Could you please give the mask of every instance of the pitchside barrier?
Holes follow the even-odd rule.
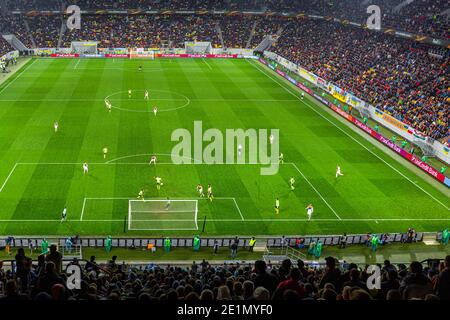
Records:
[[[309,245],[312,241],[317,242],[321,242],[325,245],[332,246],[340,244],[341,235],[325,235],[323,236],[308,236],[288,237],[284,238],[280,237],[257,237],[257,242],[261,245],[261,241],[265,241],[267,247],[295,246],[297,239],[302,239],[305,246]],[[142,238],[117,238],[112,238],[112,243],[113,247],[124,248],[146,248],[149,243],[156,247],[164,247],[164,238],[140,237]],[[42,243],[43,237],[14,237],[10,243],[11,247],[20,247],[29,248],[30,241],[35,248],[40,248]],[[206,237],[201,239],[201,247],[213,247],[216,240],[220,247],[228,247],[234,242],[234,237]],[[95,237],[81,237],[76,240],[74,245],[80,245],[84,248],[91,247],[91,248],[104,247],[105,243],[105,238]],[[193,238],[188,238],[178,237],[176,238],[170,238],[172,247],[193,247]],[[367,243],[367,234],[360,234],[358,235],[347,235],[347,245],[355,245]],[[406,242],[408,238],[408,233],[392,233],[387,236],[387,243],[397,243]],[[417,232],[411,241],[422,241],[425,236],[433,236],[438,242],[442,237],[442,232],[432,233],[427,233]],[[63,248],[65,244],[65,238],[51,237],[46,240],[51,244],[57,244]],[[248,248],[250,237],[239,238],[239,247],[244,248]],[[7,239],[3,238],[0,241],[0,248],[5,248]],[[382,237],[383,234],[376,234]]]

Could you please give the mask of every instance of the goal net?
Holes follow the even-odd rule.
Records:
[[[153,200],[129,200],[128,229],[131,230],[198,230],[197,218],[198,206],[197,200]]]
[[[153,60],[155,56],[155,52],[153,50],[149,50],[142,48],[134,48],[129,50],[129,55],[130,59],[149,59]]]
[[[71,49],[72,53],[79,54],[97,54],[98,50],[97,46],[97,42],[93,41],[73,41],[75,42],[71,42]]]
[[[211,42],[185,42],[185,48],[186,54],[207,54],[212,53],[212,47]]]

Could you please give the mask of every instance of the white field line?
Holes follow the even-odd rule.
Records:
[[[359,219],[357,218],[353,219],[351,218],[338,220],[334,218],[333,219],[325,218],[321,219],[319,218],[310,220],[304,219],[296,219],[282,218],[278,219],[274,218],[262,219],[248,219],[248,218],[243,221],[240,219],[209,219],[206,221],[217,222],[313,222],[357,222],[379,222],[402,221],[450,221],[450,218],[383,218],[379,219],[375,218],[365,218]],[[61,219],[41,219],[37,220],[33,219],[0,219],[0,222],[60,222],[61,224]],[[77,219],[69,219],[65,222],[123,222],[123,219],[91,219],[93,220],[85,219],[81,220]],[[171,221],[178,222],[176,221],[184,222],[185,220],[171,219],[167,221]],[[137,220],[140,221],[162,221],[153,219],[154,220]],[[192,219],[187,220],[192,222]]]
[[[305,100],[303,100],[295,93],[291,89],[291,88],[286,86],[283,82],[279,82],[278,79],[273,77],[271,73],[270,75],[264,70],[263,70],[258,66],[255,63],[249,62],[252,65],[263,74],[276,83],[287,92],[298,99],[298,100],[306,105],[306,106],[335,127],[346,135],[381,161],[404,178],[414,185],[430,197],[449,211],[450,211],[450,208],[443,203],[428,192],[412,180],[390,164],[363,144],[333,122],[321,113],[318,111]]]
[[[131,212],[135,213],[157,213],[155,214],[162,213],[191,213],[194,211],[182,210],[147,210],[138,210],[134,211]],[[157,220],[159,220],[158,218]],[[135,219],[134,221],[136,221]]]
[[[38,61],[37,59],[35,60],[17,75],[17,77],[16,77],[11,81],[4,87],[0,90],[0,94],[5,90],[13,83],[19,78],[21,77],[23,73],[29,69],[36,61]]]
[[[77,69],[78,66],[81,60],[82,59],[78,59],[74,67],[73,68],[74,70]]]
[[[195,214],[194,218],[196,230],[198,230],[198,201],[196,201],[195,208]]]
[[[326,200],[321,194],[314,186],[299,169],[295,163],[291,163],[295,169],[299,172],[304,179],[311,187],[322,200],[330,209],[339,220],[343,220],[340,217],[333,208]]]
[[[294,99],[250,99],[228,98],[188,98],[192,101],[207,102],[254,102],[298,102]],[[0,103],[3,102],[69,102],[104,102],[105,98],[101,99],[73,98],[49,98],[47,99],[0,99]],[[154,98],[150,101],[184,101],[187,99],[177,98]],[[117,101],[145,101],[142,99],[136,99],[133,98],[129,99],[111,99]]]
[[[245,220],[239,207],[237,203],[235,198],[233,198],[233,201],[241,217],[241,220],[244,221],[245,221]]]
[[[212,70],[212,68],[208,62],[203,58],[202,57],[202,61],[207,65],[210,70]]]
[[[191,228],[131,228],[130,231],[196,231],[199,229]]]
[[[10,172],[6,179],[2,185],[0,189],[0,192],[2,192],[6,185],[9,180],[14,172],[18,164],[16,163]]]
[[[82,209],[80,217],[80,221],[84,220],[83,219],[84,212],[87,198],[84,198],[83,202]]]

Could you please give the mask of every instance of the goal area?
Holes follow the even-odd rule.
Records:
[[[74,41],[72,42],[71,43],[71,49],[72,53],[79,54],[97,54],[98,52],[97,42],[95,41]]]
[[[129,200],[128,221],[128,230],[198,230],[197,218],[198,208],[198,200],[182,200],[178,199],[174,200],[160,199],[152,199],[148,200]]]

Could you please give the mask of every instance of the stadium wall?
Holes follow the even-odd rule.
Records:
[[[135,52],[145,51],[146,52],[153,52],[156,58],[254,58],[253,50],[249,49],[232,49],[213,48],[211,53],[207,54],[186,54],[185,48],[174,48],[170,49],[154,48],[134,48]],[[70,48],[39,48],[31,50],[34,56],[42,56],[58,58],[130,58],[129,49],[127,48],[115,48],[113,49],[99,48],[97,54],[73,54]]]
[[[7,59],[11,59],[9,58],[15,57],[15,58],[19,57],[19,51],[15,50],[17,51],[12,51],[7,53],[0,58],[2,60]]]
[[[303,239],[303,245],[307,246],[312,242],[322,242],[323,245],[331,246],[340,244],[341,235],[309,235],[305,236],[296,236],[278,237],[256,238],[260,241],[264,241],[267,247],[295,246],[297,239]],[[164,247],[164,238],[153,237],[147,238],[143,237],[139,238],[131,237],[116,237],[112,238],[112,247],[130,248],[128,247],[145,248],[149,243],[156,247]],[[5,247],[7,240],[12,247],[28,247],[31,241],[35,248],[41,246],[44,238],[52,243],[56,243],[60,246],[64,246],[66,238],[48,236],[44,237],[14,237],[11,239],[0,239],[0,248]],[[201,241],[201,247],[213,247],[216,240],[220,247],[229,247],[233,242],[236,237],[204,237],[200,239]],[[83,248],[92,247],[90,248],[104,247],[105,243],[105,239],[100,237],[82,237],[78,238],[78,242]],[[365,244],[367,240],[367,234],[349,234],[347,237],[347,245],[356,245]],[[193,247],[193,238],[181,237],[175,238],[170,238],[173,247]],[[408,237],[408,233],[391,233],[386,235],[387,242],[392,243],[403,243]],[[442,238],[442,232],[433,232],[427,233],[421,232],[417,232],[413,240],[416,241],[421,241],[426,237],[432,236],[439,242]],[[250,237],[240,237],[238,246],[245,248],[249,246]],[[379,235],[384,236],[384,234]]]
[[[383,136],[351,115],[347,113],[337,106],[318,95],[308,88],[288,75],[283,71],[271,65],[264,59],[260,57],[259,62],[273,70],[278,74],[286,79],[319,101],[327,106],[335,112],[374,138],[422,170],[446,186],[450,188],[450,179],[423,161],[419,158],[396,145],[389,139]],[[293,70],[308,81],[315,77],[316,81],[311,81],[316,85],[323,88],[324,84],[319,85],[317,79],[320,78],[308,72],[308,78],[305,77],[300,73]],[[269,52],[268,57],[271,58],[275,57],[274,61],[281,61],[276,59],[277,55]],[[391,126],[385,121],[378,121],[390,128]],[[286,68],[292,68],[292,63],[288,61]],[[330,93],[333,91],[325,90]],[[434,149],[437,146],[433,145]]]
[[[434,150],[436,157],[447,163],[450,163],[450,147],[446,146],[439,142],[429,137],[408,125],[402,122],[362,100],[350,93],[327,81],[280,56],[272,52],[267,51],[263,54],[271,59],[276,61],[284,67],[324,90],[340,101],[349,105],[357,109],[360,108],[365,108],[370,112],[371,118],[397,134],[410,141],[419,140],[426,141]]]

